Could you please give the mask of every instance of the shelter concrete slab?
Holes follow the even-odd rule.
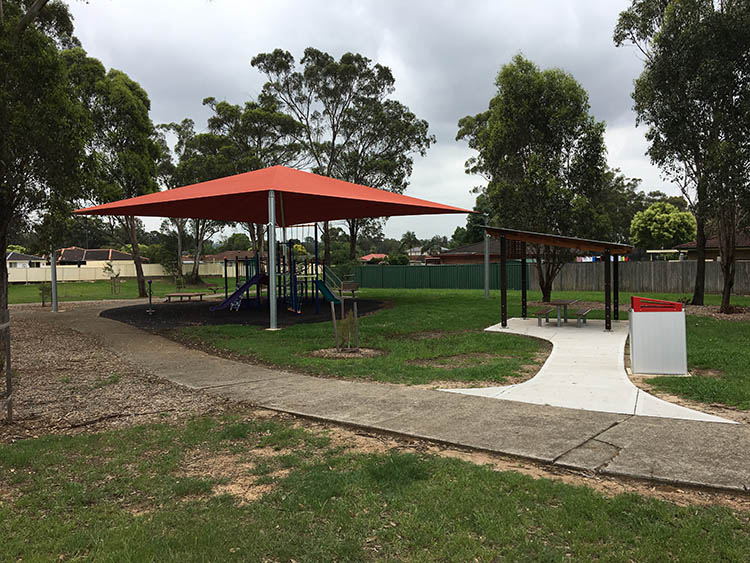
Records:
[[[558,327],[552,322],[539,327],[536,319],[510,318],[507,329],[498,324],[487,328],[487,332],[505,332],[549,340],[553,345],[553,349],[545,363],[535,377],[521,384],[495,387],[444,390],[449,392],[553,406],[614,413],[730,423],[731,421],[666,402],[636,388],[627,376],[624,364],[624,351],[628,333],[628,323],[624,321],[613,321],[611,331],[604,331],[604,320],[589,320],[587,324],[577,327],[575,323],[568,323]]]

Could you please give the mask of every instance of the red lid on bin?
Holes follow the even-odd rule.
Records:
[[[678,302],[674,302],[641,297],[631,296],[631,307],[634,312],[679,312],[683,310],[682,304]]]

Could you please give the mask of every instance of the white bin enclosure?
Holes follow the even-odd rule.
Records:
[[[687,375],[687,369],[685,313],[680,303],[676,303],[633,297],[629,316],[631,371],[637,374],[656,374]]]

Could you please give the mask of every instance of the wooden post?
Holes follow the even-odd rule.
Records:
[[[604,264],[604,274],[605,296],[605,331],[611,331],[611,265],[610,261],[611,255],[610,251],[606,250],[602,256]]]
[[[358,314],[357,305],[356,301],[353,301],[353,309],[355,328],[355,350],[359,350],[359,339],[358,318]]]
[[[528,283],[527,278],[527,274],[526,243],[525,241],[521,243],[521,250],[522,254],[521,261],[521,269],[522,313],[522,318],[527,319],[527,287]]]
[[[507,326],[507,242],[505,236],[500,236],[500,274],[501,296],[501,326],[505,329]]]
[[[6,335],[5,340],[5,394],[1,398],[5,400],[6,408],[6,422],[10,425],[13,421],[13,412],[12,408],[13,404],[13,391],[11,367],[11,340],[10,321],[9,310],[5,310],[7,322],[0,324],[0,333],[5,331]]]
[[[613,297],[614,313],[613,317],[615,321],[619,321],[619,256],[615,255],[613,258]]]
[[[333,326],[335,337],[335,345],[338,350],[339,348],[339,337],[337,329],[336,317],[335,308],[333,301],[331,301],[330,304],[332,319]]]

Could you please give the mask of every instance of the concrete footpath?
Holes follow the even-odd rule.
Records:
[[[573,409],[373,383],[353,382],[312,377],[233,361],[209,355],[116,321],[99,317],[100,307],[84,307],[44,317],[46,322],[58,322],[97,339],[127,360],[154,374],[191,388],[202,389],[230,399],[313,418],[525,458],[563,467],[609,475],[649,479],[673,484],[750,491],[750,429],[747,425],[661,418]]]

